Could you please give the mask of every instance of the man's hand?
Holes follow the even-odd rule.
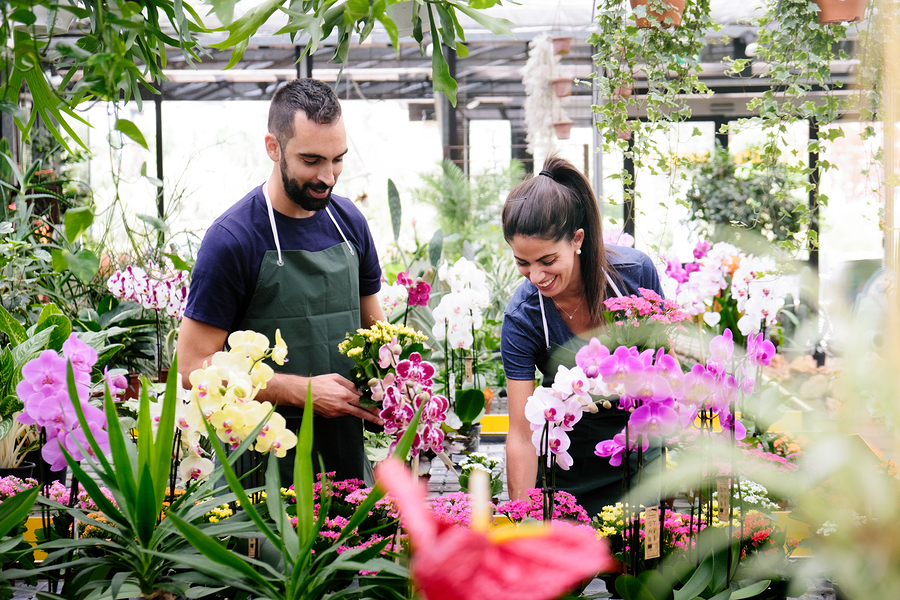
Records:
[[[352,382],[340,375],[332,373],[309,378],[277,373],[268,384],[266,389],[260,391],[258,398],[285,406],[305,406],[308,387],[311,382],[314,414],[328,418],[350,415],[364,419],[381,426],[384,422],[378,415],[378,409],[374,407],[366,408],[362,407],[359,402],[361,395]]]

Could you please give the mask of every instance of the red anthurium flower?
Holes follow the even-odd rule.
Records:
[[[379,464],[376,471],[378,484],[391,493],[407,530],[412,548],[411,572],[414,583],[426,600],[549,600],[559,597],[582,581],[613,567],[609,549],[589,531],[563,523],[523,525],[485,531],[479,531],[441,522],[426,508],[424,489],[413,480],[408,470],[396,459],[392,458]]]

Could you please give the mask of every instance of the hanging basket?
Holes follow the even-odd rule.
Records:
[[[635,9],[640,6],[646,6],[646,17],[636,17],[636,25],[640,28],[646,29],[657,26],[664,28],[675,27],[680,27],[682,20],[682,15],[685,9],[686,0],[662,0],[663,3],[669,7],[668,10],[663,11],[657,6],[647,7],[648,0],[630,0],[631,8]],[[667,20],[671,18],[671,22]]]
[[[553,46],[554,54],[559,55],[569,54],[571,47],[572,37],[552,37],[551,40]]]
[[[561,98],[569,96],[572,92],[573,82],[573,78],[558,78],[551,81],[556,96]]]
[[[553,123],[553,125],[556,135],[559,140],[566,140],[570,138],[571,130],[573,123],[572,121],[562,121]]]
[[[818,18],[819,24],[832,24],[846,22],[858,22],[863,20],[868,2],[867,0],[814,0],[819,7]]]

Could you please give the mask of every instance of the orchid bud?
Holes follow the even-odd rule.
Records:
[[[611,403],[609,400],[605,400],[603,403],[603,407],[606,409],[611,409],[612,407]]]
[[[369,379],[367,383],[367,385],[371,388],[375,388],[378,384],[380,380],[378,378],[372,377],[374,378]]]

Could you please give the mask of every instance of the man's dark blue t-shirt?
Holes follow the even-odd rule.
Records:
[[[275,251],[276,247],[261,186],[259,186],[215,220],[204,236],[192,274],[192,278],[185,317],[231,332],[238,328],[243,319],[255,290],[262,260],[267,251]],[[329,209],[359,257],[359,296],[375,295],[380,289],[381,271],[373,239],[365,218],[350,200],[333,194]],[[322,209],[309,218],[295,219],[275,212],[275,219],[282,251],[295,250],[320,251],[345,242],[326,212]]]

